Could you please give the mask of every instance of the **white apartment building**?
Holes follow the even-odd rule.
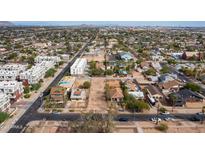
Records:
[[[36,57],[35,60],[36,63],[39,63],[47,61],[51,61],[55,63],[55,64],[61,61],[60,57],[56,56],[40,56],[40,55]]]
[[[80,75],[84,74],[85,69],[87,64],[87,60],[84,58],[78,58],[71,67],[70,70],[71,75]]]
[[[19,75],[17,71],[12,71],[0,70],[0,81],[15,81],[17,79],[18,75]]]
[[[17,71],[19,73],[25,71],[27,67],[26,65],[18,64],[14,64],[10,63],[12,64],[7,64],[0,66],[0,70],[9,71]]]
[[[29,84],[35,84],[39,82],[41,78],[42,79],[43,79],[47,70],[49,70],[49,69],[54,67],[55,63],[56,62],[50,61],[46,61],[48,62],[44,62],[38,63],[31,68],[24,72],[20,73],[20,79],[26,81],[24,80],[28,81]]]
[[[16,64],[8,64],[0,66],[0,81],[14,81],[18,78],[20,73],[26,70],[26,65]]]
[[[6,110],[10,108],[10,101],[9,97],[5,94],[4,93],[0,93],[0,112],[5,112]]]
[[[0,93],[4,93],[5,94],[11,99],[15,101],[22,95],[23,91],[23,86],[21,82],[13,81],[1,81],[0,84]]]

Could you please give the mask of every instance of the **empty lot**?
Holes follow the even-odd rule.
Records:
[[[101,77],[96,77],[92,78],[91,82],[91,86],[90,91],[88,105],[87,110],[90,111],[95,110],[97,112],[103,112],[107,111],[107,103],[105,99],[104,87],[105,85],[105,79]]]

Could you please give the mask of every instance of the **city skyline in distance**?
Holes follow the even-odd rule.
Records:
[[[140,27],[180,27],[205,27],[205,21],[11,21],[14,25],[19,26],[76,26],[85,25],[102,26],[121,26]]]

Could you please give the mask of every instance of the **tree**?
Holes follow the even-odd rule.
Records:
[[[7,58],[9,59],[7,60],[10,60],[16,58],[18,56],[16,52],[9,54]]]
[[[164,65],[160,71],[162,74],[169,73],[170,73],[170,69],[166,64],[165,67]]]
[[[81,117],[82,120],[80,121],[76,121],[71,123],[71,132],[80,133],[108,133],[112,132],[112,130],[114,126],[112,120],[111,121],[112,116],[109,112],[108,114],[108,118],[106,118],[99,116],[96,115],[92,112],[88,112],[90,113],[83,113]]]
[[[30,90],[29,86],[25,86],[24,89],[24,94],[27,94],[31,91]]]
[[[129,110],[133,112],[133,111],[142,112],[145,110],[149,110],[150,108],[148,104],[143,100],[135,100],[137,99],[133,96],[128,94],[128,96],[126,96],[123,102],[124,103],[126,104],[126,108]]]
[[[162,107],[160,107],[159,111],[162,113],[164,113],[168,110],[166,108]]]
[[[53,76],[51,77],[53,77],[56,72],[57,71],[53,68],[51,68],[46,72],[45,77],[46,78]]]
[[[176,60],[173,59],[169,59],[167,60],[168,64],[175,64],[173,65],[177,64]]]
[[[28,57],[27,56],[27,60],[28,64],[34,65],[35,61],[35,55],[33,55]]]
[[[40,83],[32,84],[31,85],[31,89],[32,91],[36,91],[41,87],[41,83],[39,82]]]
[[[187,83],[184,87],[184,88],[189,89],[195,92],[200,92],[201,91],[201,87],[198,85],[194,83]]]
[[[169,93],[169,98],[172,104],[172,112],[173,112],[177,99],[177,97],[175,93],[171,93],[170,95]]]
[[[150,68],[146,71],[145,72],[146,75],[150,75],[155,76],[156,75],[156,71],[152,68]]]
[[[24,95],[24,98],[30,98],[31,95],[28,93]]]
[[[9,114],[5,112],[0,112],[0,123],[4,122],[5,120],[9,118]]]
[[[165,132],[168,130],[168,125],[164,123],[160,123],[162,124],[157,125],[155,128],[160,131]]]
[[[86,81],[84,82],[82,87],[85,89],[89,89],[91,85],[92,84],[88,81]]]

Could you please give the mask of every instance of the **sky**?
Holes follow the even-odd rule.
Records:
[[[65,26],[80,25],[84,24],[88,25],[105,26],[113,25],[124,26],[162,26],[181,27],[205,27],[205,21],[12,21],[15,25],[22,26]]]

